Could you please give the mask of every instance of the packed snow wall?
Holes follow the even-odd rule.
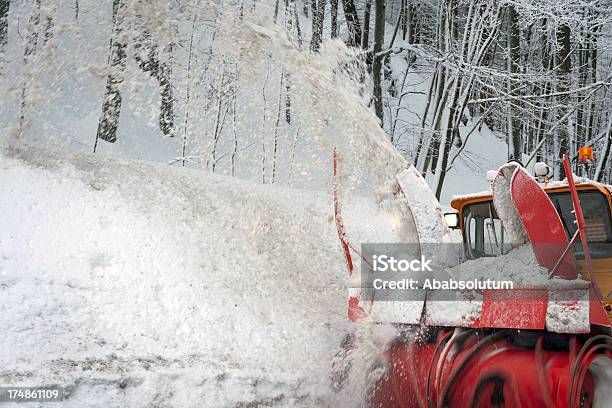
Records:
[[[58,384],[70,390],[66,406],[232,406],[257,403],[284,406],[333,406],[330,385],[331,361],[350,325],[346,318],[345,271],[326,194],[251,184],[222,176],[206,176],[197,171],[137,162],[127,162],[22,146],[5,148],[0,157],[0,291],[0,324],[0,382],[13,385]],[[355,204],[363,216],[373,215],[378,209],[363,202]]]

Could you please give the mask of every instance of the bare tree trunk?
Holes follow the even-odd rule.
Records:
[[[461,92],[463,78],[456,74],[453,85],[453,88],[445,116],[444,125],[440,133],[437,143],[437,152],[435,152],[432,162],[432,169],[435,169],[434,185],[433,186],[436,198],[440,199],[442,188],[446,173],[446,168],[454,134],[459,96]]]
[[[126,49],[127,45],[124,36],[123,23],[126,0],[113,0],[113,30],[111,48],[110,64],[111,72],[108,76],[102,108],[102,112],[99,120],[94,147],[94,154],[96,150],[98,139],[101,139],[111,143],[115,143],[117,139],[117,132],[120,115],[122,99],[120,92],[120,87],[123,81],[122,75],[126,64]]]
[[[392,37],[389,43],[388,48],[392,48],[393,47],[399,31],[403,17],[401,11],[398,15],[393,33]]]
[[[331,11],[330,9],[331,17],[331,35],[330,35],[332,39],[337,37],[338,35],[338,0],[330,0],[330,5]]]
[[[213,137],[213,146],[211,152],[211,157],[209,162],[212,163],[211,168],[213,173],[215,172],[218,159],[216,150],[224,127],[227,115],[229,111],[233,104],[233,100],[236,96],[235,94],[231,96],[232,99],[226,103],[225,108],[222,115],[221,113],[222,111],[223,98],[224,94],[220,89],[217,95],[218,101],[217,110],[217,114],[215,122]],[[227,84],[225,81],[226,77],[225,70],[222,75],[221,82],[221,88],[225,87]],[[208,168],[208,162],[206,167]]]
[[[413,44],[415,39],[416,17],[416,9],[411,0],[402,0],[400,13],[401,15],[401,19],[402,39],[406,41],[410,44]]]
[[[383,59],[378,55],[382,50],[384,40],[385,24],[385,0],[375,0],[376,9],[375,24],[373,58],[373,97],[376,116],[381,120],[381,126],[384,126],[384,115],[382,95],[382,65]]]
[[[401,20],[402,40],[406,40],[407,33],[408,29],[408,9],[407,0],[401,0],[400,8]]]
[[[191,85],[191,80],[192,76],[191,72],[193,55],[193,45],[195,29],[197,21],[197,14],[194,14],[193,19],[189,44],[188,53],[187,76],[187,84],[185,105],[184,128],[182,144],[182,165],[184,168],[185,164],[186,149],[188,138],[188,125],[190,109]]]
[[[362,48],[366,50],[369,48],[369,38],[370,28],[371,10],[371,6],[372,0],[366,0],[364,7],[363,31],[362,42]]]
[[[294,26],[294,21],[293,17],[295,17],[295,26],[297,30],[298,41],[301,46],[301,36],[299,26],[299,20],[296,12],[294,13],[292,12],[297,10],[295,0],[286,0],[286,26],[287,30],[292,31]],[[291,77],[289,72],[284,73],[285,79],[285,117],[286,123],[291,124]]]
[[[541,35],[539,39],[541,46],[541,69],[545,71],[549,70],[552,64],[552,59],[549,47],[549,37],[546,28],[547,22],[544,18],[542,22],[541,31]],[[545,136],[547,126],[546,125],[549,114],[547,110],[543,106],[539,111],[537,119],[537,126],[535,132],[535,136],[534,145],[536,146]],[[545,81],[543,86],[538,86],[535,88],[535,92],[539,92],[545,94],[549,91],[551,85],[549,81]],[[539,152],[537,154],[537,161],[541,161],[545,155]]]
[[[24,65],[25,73],[23,79],[21,101],[21,110],[19,126],[19,134],[21,135],[24,129],[26,117],[26,113],[28,106],[28,87],[30,80],[30,76],[28,71],[32,56],[36,53],[40,20],[41,8],[41,0],[35,0],[33,9],[29,19],[28,29],[24,51]]]
[[[295,0],[291,0],[290,3],[292,7],[293,11],[293,15],[294,17],[292,20],[294,23],[295,28],[298,41],[298,44],[301,46],[303,43],[302,34],[300,24],[299,17],[297,9],[297,5]]]
[[[609,117],[608,125],[606,130],[607,134],[606,141],[603,148],[600,160],[595,172],[594,179],[599,182],[603,181],[604,174],[603,169],[607,168],[607,164],[609,160],[610,156],[610,152],[612,144],[612,113],[609,113],[610,119]]]
[[[173,45],[166,45],[164,49],[165,58],[160,62],[158,78],[160,86],[160,93],[161,101],[159,121],[160,130],[166,135],[172,137],[174,136],[174,102],[171,79],[172,77],[172,61]]]
[[[263,107],[262,123],[261,130],[261,155],[262,177],[262,184],[266,184],[266,159],[267,155],[266,150],[266,141],[267,117],[267,103],[266,90],[269,79],[270,73],[270,64],[268,67],[262,91]],[[313,2],[316,0],[312,0]]]
[[[405,31],[404,38],[410,45],[416,43],[415,38],[415,30],[417,22],[416,7],[411,3],[407,5],[406,10],[405,20],[406,20],[407,31]]]
[[[557,65],[559,68],[559,83],[557,91],[562,92],[568,91],[571,72],[571,32],[569,26],[563,25],[558,28],[556,35],[557,45]],[[558,125],[556,133],[558,144],[558,158],[561,159],[565,153],[569,153],[569,117],[562,123]],[[569,96],[561,96],[559,99],[559,106],[569,106]],[[558,172],[560,179],[565,178],[565,171],[559,159]],[[557,120],[561,121],[565,113],[562,109],[557,109]]]
[[[597,81],[598,48],[599,36],[600,28],[596,28],[594,33],[592,37],[591,45],[591,49],[589,53],[589,61],[590,65],[589,68],[590,77],[590,81],[593,82]],[[588,118],[587,119],[587,127],[586,140],[591,140],[595,124],[594,122],[596,114],[595,98],[593,98],[590,105]]]
[[[221,91],[219,90],[217,94],[217,113],[215,118],[213,136],[213,145],[211,151],[211,157],[206,167],[208,168],[210,162],[212,165],[212,171],[214,174],[216,167],[216,160],[217,162],[216,154],[216,150],[219,139],[221,133],[220,128],[222,127],[221,123],[224,118],[222,115],[222,106],[223,100]],[[225,79],[225,71],[223,71],[221,79],[221,84],[223,84]]]
[[[238,143],[236,123],[236,102],[237,98],[234,96],[232,107],[232,123],[233,145],[233,150],[231,156],[231,176],[235,176],[235,167],[236,157],[238,149]]]
[[[135,43],[135,58],[142,70],[149,74],[159,82],[160,90],[160,102],[159,127],[165,136],[174,137],[174,103],[172,81],[172,77],[173,55],[175,47],[175,43],[170,43],[160,46],[159,39],[150,34],[156,29],[150,26],[151,22],[141,15],[137,15],[135,20],[139,23],[133,30],[138,33]],[[177,27],[173,25],[172,29],[176,35],[177,31]]]
[[[577,51],[578,62],[577,65],[577,75],[578,87],[582,87],[587,84],[588,68],[588,59],[590,38],[590,34],[588,32],[583,34],[584,38],[584,42],[580,50]],[[578,108],[576,112],[575,130],[573,150],[576,151],[578,147],[584,145],[585,141],[585,135],[586,131],[584,122],[584,118],[589,114],[587,112],[589,104]],[[581,92],[576,95],[579,99],[581,96]]]
[[[276,0],[274,12],[274,22],[276,25],[277,21],[279,12],[280,0]]]
[[[293,166],[295,158],[295,153],[300,131],[300,127],[298,125],[298,127],[295,134],[292,146],[291,156],[290,160],[290,164],[288,172],[287,184],[290,185],[293,170]]]
[[[506,7],[507,19],[507,33],[509,57],[508,60],[508,70],[511,76],[518,73],[520,69],[520,35],[518,15],[513,4]],[[520,102],[516,101],[511,104],[509,110],[508,133],[508,159],[521,161],[522,155],[522,134],[521,122],[519,116],[520,111],[513,106]],[[510,95],[514,97],[518,97],[520,92],[519,90],[520,84],[511,78],[509,80],[509,87]]]
[[[362,35],[361,31],[361,27],[358,14],[353,0],[342,0],[343,8],[348,29],[349,34],[348,45],[354,47],[360,46],[362,42],[361,41]]]
[[[10,5],[10,0],[0,0],[0,77],[2,77],[6,60],[5,55],[6,48],[8,44],[8,17]]]
[[[8,42],[8,17],[10,5],[10,0],[0,0],[0,57],[3,55]]]
[[[274,184],[276,179],[277,158],[278,144],[278,137],[281,119],[282,105],[282,93],[284,88],[283,84],[285,76],[284,72],[281,72],[279,88],[278,106],[277,115],[274,131],[273,144],[273,157],[271,183]]]
[[[447,77],[445,69],[441,65],[440,70],[436,80],[438,89],[436,91],[436,101],[434,107],[434,113],[431,128],[430,136],[424,145],[425,154],[421,156],[422,158],[420,169],[424,177],[427,173],[430,167],[435,170],[437,157],[437,153],[439,149],[440,139],[440,128],[450,90],[453,85],[456,78],[452,77],[447,81]]]
[[[436,83],[435,96],[433,110],[434,113],[431,128],[431,133],[429,138],[425,140],[421,148],[424,154],[419,155],[418,167],[425,178],[430,167],[436,168],[436,154],[439,148],[440,133],[440,126],[445,104],[453,81],[452,77],[447,84],[447,73],[443,64],[440,64],[436,73]],[[446,51],[447,41],[446,41],[448,21],[445,2],[439,2],[438,14],[439,18],[437,30],[437,37],[438,49],[442,52]]]
[[[320,48],[321,40],[322,42],[323,30],[324,14],[325,12],[326,0],[318,0],[316,7],[316,16],[313,10],[313,30],[311,42],[311,51],[318,52]],[[315,0],[313,0],[313,4],[315,4]]]
[[[425,135],[425,128],[433,95],[440,71],[436,66],[428,91],[424,111],[422,115],[421,122],[421,128],[419,132],[418,144],[417,144],[415,157],[414,160],[414,165],[418,168],[416,169],[421,169],[423,163],[422,158],[426,155],[422,153],[422,150],[428,150],[428,142],[424,141]]]
[[[311,48],[312,46],[313,37],[316,35],[317,31],[317,0],[310,0],[312,18],[311,19],[311,33],[312,31],[311,38]]]

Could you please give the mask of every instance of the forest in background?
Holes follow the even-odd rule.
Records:
[[[565,152],[576,159],[578,147],[593,146],[595,162],[591,165],[574,164],[578,174],[612,184],[612,106],[608,90],[612,82],[612,2],[592,0],[174,0],[114,0],[104,5],[87,0],[0,0],[1,133],[38,142],[54,141],[88,152],[109,152],[121,148],[119,156],[145,158],[270,183],[293,185],[302,176],[302,186],[315,177],[307,168],[322,143],[324,151],[339,143],[352,143],[357,132],[374,132],[369,125],[358,124],[362,112],[355,106],[344,104],[350,99],[369,109],[390,142],[424,174],[439,198],[449,171],[462,162],[477,161],[466,147],[476,134],[507,145],[504,159],[517,159],[527,166],[545,160],[559,180],[565,177],[560,159]],[[474,148],[488,152],[486,145]]]

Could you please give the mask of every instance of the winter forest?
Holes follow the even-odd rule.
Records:
[[[612,396],[612,365],[595,361],[610,351],[612,304],[610,186],[585,181],[581,176],[612,186],[612,0],[0,0],[0,406],[5,386],[58,386],[68,407],[339,407],[398,406],[400,392],[385,391],[386,385],[397,386],[408,407],[519,406],[570,406],[608,406]],[[366,244],[388,243],[392,254],[408,253],[423,266],[437,259],[439,276],[474,281],[516,279],[519,291],[454,293],[459,297],[440,297],[422,284],[407,297],[362,296],[374,290]],[[402,283],[418,275],[413,269],[400,276]],[[528,294],[524,303],[514,293]]]
[[[554,170],[555,178],[564,178],[560,158],[564,152],[576,157],[578,147],[593,146],[595,158],[593,166],[576,166],[576,173],[604,182],[611,182],[612,107],[609,87],[612,82],[612,3],[605,0],[260,0],[180,1],[114,0],[104,4],[87,0],[1,0],[0,5],[0,132],[7,136],[82,151],[163,162],[173,166],[186,166],[261,182],[309,188],[327,170],[331,150],[335,145],[362,143],[357,133],[376,133],[375,120],[391,144],[424,174],[439,199],[446,185],[471,173],[482,173],[514,158],[528,167],[543,160]],[[367,110],[373,118],[363,118]]]

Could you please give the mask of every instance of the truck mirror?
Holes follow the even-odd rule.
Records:
[[[453,229],[457,229],[460,227],[459,224],[459,214],[456,212],[449,212],[451,213],[446,213],[444,214],[444,218],[449,228]]]

